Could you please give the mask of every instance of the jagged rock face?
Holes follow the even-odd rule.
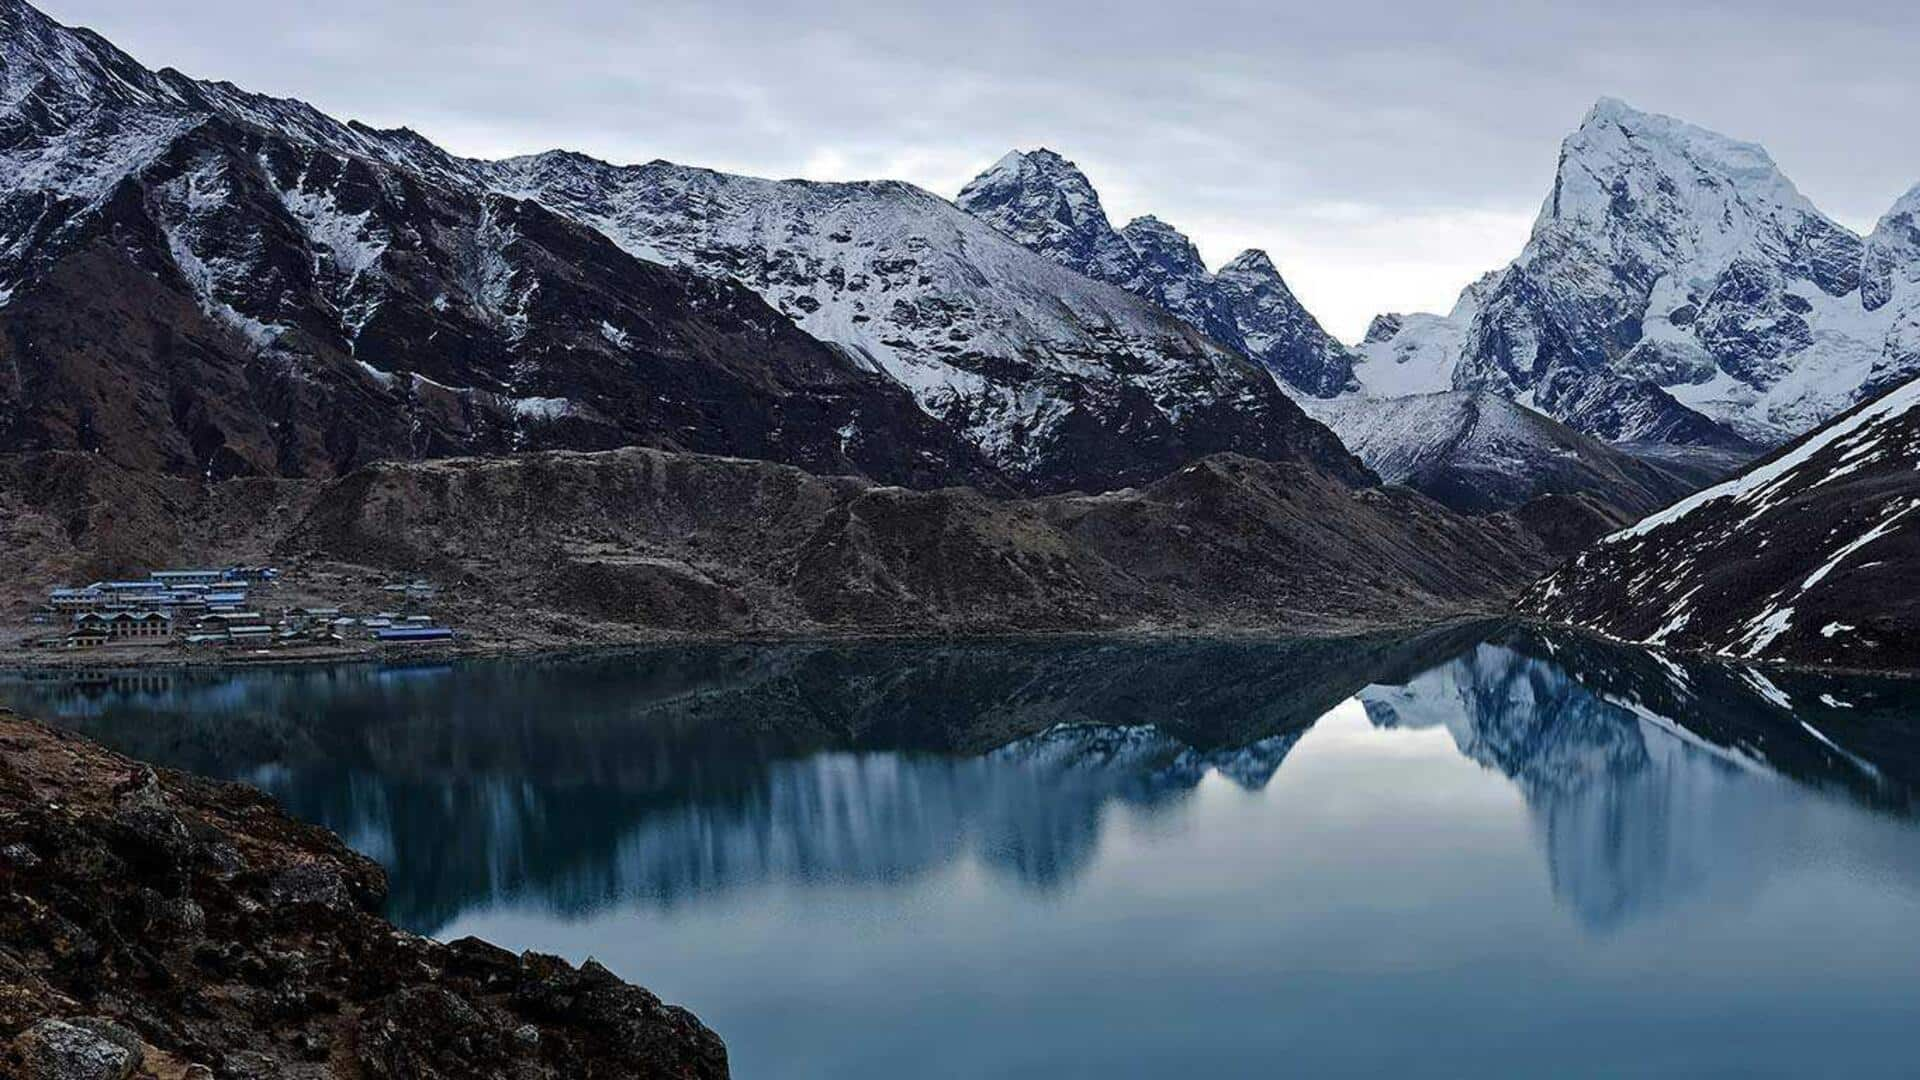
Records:
[[[1370,322],[1368,328],[1363,337],[1361,345],[1374,345],[1389,341],[1396,337],[1405,329],[1409,316],[1401,313],[1384,313],[1374,317]]]
[[[1437,369],[1450,368],[1451,385],[1521,397],[1579,429],[1612,441],[1662,441],[1709,446],[1779,445],[1900,380],[1913,354],[1898,341],[1894,282],[1917,261],[1901,237],[1898,206],[1868,244],[1822,214],[1783,176],[1762,148],[1603,99],[1563,145],[1555,182],[1521,257],[1465,294],[1446,335],[1422,326],[1420,340],[1391,345],[1413,328],[1387,332],[1365,349],[1361,382],[1366,385],[1380,355],[1420,351],[1439,341]]]
[[[1590,496],[1623,523],[1665,506],[1700,486],[1499,396],[1485,391],[1451,391],[1392,398],[1342,397],[1315,410],[1384,481],[1409,485],[1453,509],[1471,513],[1516,508],[1543,494]]]
[[[1366,471],[1241,358],[1132,296],[1062,271],[941,201],[903,184],[776,184],[661,164],[625,170],[563,153],[498,164],[453,159],[413,133],[340,124],[306,106],[144,69],[100,38],[59,27],[17,0],[7,0],[6,106],[0,119],[0,341],[0,449],[95,449],[138,467],[211,474],[332,475],[374,458],[635,444],[751,456],[914,485],[1009,482],[1026,488],[1110,487],[1152,479],[1196,455],[1223,450],[1318,461],[1364,484]]]
[[[1345,347],[1328,335],[1292,294],[1265,251],[1248,250],[1224,265],[1213,281],[1234,316],[1240,340],[1245,350],[1281,379],[1315,397],[1330,397],[1353,388],[1352,359]]]
[[[1750,455],[1759,452],[1755,444],[1701,414],[1678,404],[1670,395],[1651,383],[1619,377],[1609,373],[1559,369],[1544,374],[1531,393],[1532,404],[1550,416],[1564,417],[1603,440],[1622,443],[1637,442],[1717,449]]]
[[[1190,239],[1153,216],[1141,217],[1114,231],[1089,181],[1073,163],[1045,149],[1010,153],[961,189],[956,203],[1024,246],[1082,274],[1127,289],[1263,366],[1287,387],[1307,396],[1328,397],[1352,388],[1352,356],[1318,324],[1293,295],[1266,254],[1253,249],[1243,253],[1214,274],[1209,272]]]
[[[1028,153],[1012,152],[964,186],[956,200],[961,207],[992,223],[1017,243],[1097,280],[1126,287],[1140,276],[1139,256],[1131,244],[1111,227],[1097,192],[1076,165],[1050,150],[1041,149]]]
[[[1920,605],[1912,598],[1911,573],[1920,539],[1920,382],[1915,380],[1855,410],[1731,479],[1605,538],[1530,589],[1520,603],[1524,611],[1597,630],[1617,639],[1717,652],[1742,658],[1831,663],[1857,667],[1910,667],[1920,660]]]
[[[1237,309],[1230,298],[1216,283],[1190,239],[1169,225],[1148,215],[1129,222],[1120,233],[1136,258],[1135,272],[1128,280],[1117,283],[1137,294],[1148,298],[1217,341],[1243,347],[1249,356],[1238,322]]]

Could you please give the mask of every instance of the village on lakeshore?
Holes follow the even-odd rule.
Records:
[[[428,580],[393,581],[380,586],[381,604],[389,609],[359,614],[323,604],[273,602],[282,591],[283,572],[272,566],[232,566],[218,569],[168,569],[153,571],[142,578],[53,586],[28,616],[30,623],[51,628],[22,641],[27,647],[72,650],[147,646],[197,650],[265,652],[288,649],[353,645],[408,646],[453,643],[456,631],[438,623],[430,611],[438,589]]]

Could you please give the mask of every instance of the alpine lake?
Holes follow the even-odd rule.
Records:
[[[738,1077],[1593,1076],[1912,1076],[1920,1063],[1920,681],[1786,672],[1629,649],[1502,623],[1336,641],[1041,641],[684,646],[446,663],[0,674],[0,702],[151,762],[257,785],[389,869],[389,916],[408,930],[598,961],[694,1012],[724,1037]]]

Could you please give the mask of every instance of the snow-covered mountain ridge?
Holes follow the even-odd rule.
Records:
[[[1024,246],[1082,275],[1118,286],[1149,301],[1266,368],[1296,396],[1329,397],[1355,388],[1350,352],[1323,329],[1290,291],[1268,254],[1255,248],[1244,251],[1215,271],[1209,271],[1190,238],[1152,215],[1137,218],[1115,231],[1093,186],[1075,164],[1050,150],[1012,151],[961,188],[956,204]]]
[[[953,426],[1004,470],[1045,487],[1143,482],[1195,454],[1230,449],[1265,457],[1298,454],[1345,468],[1336,439],[1305,418],[1259,369],[1185,322],[1119,288],[1089,279],[1014,243],[983,221],[918,188],[900,182],[834,183],[761,180],[665,163],[619,167],[569,152],[473,166],[493,190],[531,199],[597,229],[636,256],[730,278],[753,288],[810,334],[839,346],[909,389],[927,412]],[[1104,457],[1112,466],[1088,469]]]
[[[982,463],[1027,489],[1105,488],[1147,480],[1217,450],[1316,462],[1357,483],[1367,472],[1246,359],[1129,292],[1066,271],[942,200],[902,183],[824,184],[764,181],[661,163],[625,168],[562,152],[497,163],[453,158],[414,133],[339,122],[305,105],[143,67],[96,35],[59,26],[20,0],[0,3],[0,318],[55,317],[54,281],[88,251],[129,256],[159,283],[138,290],[164,308],[183,292],[198,313],[170,312],[160,323],[194,322],[185,338],[205,360],[184,419],[154,370],[134,377],[152,393],[109,400],[87,370],[100,355],[27,357],[35,376],[0,385],[0,431],[14,448],[110,446],[126,463],[227,471],[330,471],[376,456],[633,443],[765,456],[833,471],[889,461],[876,475],[970,482]],[[150,364],[154,342],[122,341],[112,364]],[[661,308],[642,315],[623,292],[643,275]],[[706,375],[683,363],[633,366],[637,353],[712,361]],[[266,380],[278,388],[248,396],[239,387]],[[35,340],[69,339],[42,325]]]
[[[82,450],[131,468],[200,475],[332,476],[372,460],[549,448],[598,449],[633,444],[771,458],[827,472],[860,472],[904,483],[995,482],[995,471],[895,385],[807,336],[745,288],[635,259],[577,223],[466,181],[470,168],[412,135],[343,125],[305,106],[144,68],[95,34],[61,27],[19,0],[0,0],[0,418],[0,451]]]
[[[1469,287],[1450,316],[1395,316],[1378,323],[1360,348],[1355,374],[1365,392],[1384,395],[1446,386],[1492,390],[1608,440],[1733,445],[1730,434],[1763,446],[1781,444],[1920,371],[1920,287],[1913,214],[1920,192],[1909,193],[1865,240],[1820,213],[1784,176],[1763,148],[1603,98],[1562,145],[1554,185],[1517,260]]]

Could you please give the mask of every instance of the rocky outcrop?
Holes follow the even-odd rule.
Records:
[[[0,1072],[33,1080],[273,1076],[446,1077],[724,1077],[728,1074],[725,1046],[692,1015],[624,982],[591,961],[577,968],[555,957],[513,954],[471,938],[444,945],[399,931],[377,915],[387,886],[381,870],[324,830],[294,822],[255,789],[153,770],[83,740],[0,713],[0,1046]]]

